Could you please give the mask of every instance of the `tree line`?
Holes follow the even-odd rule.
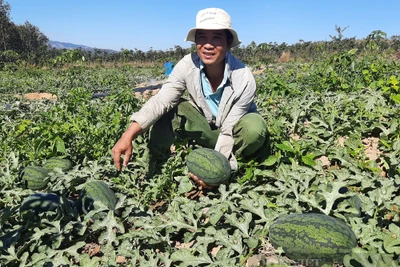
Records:
[[[0,68],[8,64],[20,65],[59,66],[80,62],[100,63],[115,62],[154,62],[162,63],[166,61],[172,61],[176,62],[191,51],[195,51],[195,47],[185,48],[179,46],[166,50],[154,50],[144,51],[137,49],[124,49],[114,52],[95,48],[91,51],[78,49],[73,50],[52,48],[49,44],[49,39],[38,28],[27,21],[22,25],[18,25],[11,21],[10,15],[11,7],[6,1],[0,0]],[[316,60],[333,54],[337,52],[355,49],[362,51],[375,51],[391,53],[400,58],[400,35],[392,36],[388,38],[384,32],[378,30],[373,32],[363,39],[349,38],[344,37],[344,32],[348,27],[343,28],[335,26],[336,35],[329,35],[332,40],[315,42],[300,40],[296,43],[291,45],[284,43],[279,44],[274,42],[256,44],[253,40],[248,46],[243,45],[232,49],[232,53],[241,59],[247,64],[270,64],[278,61],[285,62],[290,60],[303,61]]]
[[[39,29],[39,28],[27,21],[22,25],[17,25],[11,21],[10,16],[11,6],[6,1],[0,0],[0,52],[2,52],[2,56],[0,60],[7,61],[11,61],[19,56],[20,54],[23,59],[35,58],[37,55],[46,51],[48,47],[47,45],[49,40]]]

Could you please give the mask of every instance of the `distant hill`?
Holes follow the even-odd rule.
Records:
[[[81,45],[70,43],[65,42],[53,41],[49,40],[50,47],[58,49],[79,49],[79,48],[86,51],[90,51],[94,52],[96,48],[83,45]],[[105,49],[97,48],[103,51],[111,52],[115,52],[117,51],[109,49]]]

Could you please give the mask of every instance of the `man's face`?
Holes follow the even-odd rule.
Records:
[[[206,66],[217,65],[225,60],[226,53],[229,49],[229,45],[227,39],[227,35],[225,30],[196,30],[196,36],[195,41],[198,55],[202,61]]]

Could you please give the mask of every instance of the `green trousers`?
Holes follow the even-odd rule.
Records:
[[[182,101],[179,105],[159,119],[152,127],[150,131],[149,149],[152,154],[164,155],[169,154],[170,146],[179,140],[191,139],[201,146],[214,149],[220,132],[220,129],[213,129],[202,114],[197,110],[187,101]],[[253,155],[261,149],[262,149],[267,140],[267,126],[265,121],[258,113],[248,113],[239,120],[233,129],[234,144],[233,151],[236,157],[248,157]]]

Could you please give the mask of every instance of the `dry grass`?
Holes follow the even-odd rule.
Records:
[[[281,63],[285,63],[289,62],[290,58],[290,52],[283,51],[279,59],[280,64]]]
[[[128,66],[139,67],[152,67],[156,66],[163,67],[163,63],[153,62],[143,62],[137,61],[139,62],[134,61],[132,62],[114,62],[96,63],[88,63],[86,66],[94,68],[101,66],[104,67],[120,67],[130,65]]]
[[[163,67],[163,63],[155,62],[145,62],[135,61],[133,62],[103,62],[105,63],[100,62],[96,62],[74,63],[67,63],[60,67],[54,67],[42,66],[41,69],[43,70],[54,69],[67,70],[74,67],[79,66],[84,66],[85,68],[89,68],[93,69],[101,67],[109,68],[116,67],[120,68],[121,67],[125,66],[140,67],[144,68],[149,67]],[[34,65],[30,66],[30,67],[34,68],[35,66]]]
[[[16,97],[29,100],[41,100],[46,99],[50,100],[55,101],[57,100],[57,96],[53,94],[47,93],[43,93],[35,92],[33,93],[28,93],[21,95],[16,95]]]
[[[390,57],[395,60],[400,60],[400,51],[395,51],[394,53],[390,54]]]

